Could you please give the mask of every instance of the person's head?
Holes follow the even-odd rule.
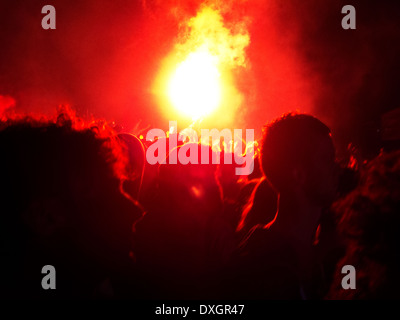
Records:
[[[159,168],[158,184],[160,196],[167,200],[169,205],[179,214],[186,213],[190,213],[193,215],[201,215],[205,217],[222,210],[222,190],[217,177],[217,165],[211,163],[212,155],[212,151],[210,147],[202,144],[192,143],[188,143],[182,146],[178,146],[174,151],[182,155],[184,151],[187,154],[196,150],[198,158],[198,164],[194,164],[190,163],[186,164],[179,163],[175,164],[169,164],[169,156],[167,157],[166,164],[161,164]],[[201,153],[209,153],[210,164],[201,164]]]
[[[94,274],[104,274],[118,268],[129,255],[132,224],[141,214],[137,206],[121,193],[118,173],[126,162],[112,136],[100,127],[75,128],[72,120],[55,122],[42,120],[37,122],[27,118],[15,122],[10,121],[0,133],[0,149],[2,153],[0,164],[2,171],[0,199],[2,204],[2,248],[15,256],[29,255],[46,257],[50,260],[56,260],[65,265],[80,265],[83,269],[92,268],[96,271],[85,276],[89,278]],[[85,277],[83,270],[79,276]],[[33,263],[43,263],[39,260]]]
[[[333,201],[336,192],[337,176],[335,158],[335,151],[331,136],[330,129],[319,120],[312,116],[304,114],[287,114],[265,126],[264,135],[262,140],[261,163],[262,171],[267,178],[280,194],[290,194],[301,193],[306,197],[309,202],[324,206]]]
[[[344,198],[337,201],[333,207],[337,216],[338,230],[344,238],[346,245],[346,253],[341,261],[337,265],[336,276],[328,298],[335,299],[399,299],[398,287],[400,283],[398,272],[400,264],[400,151],[390,153],[383,153],[368,163],[362,173],[359,185]],[[353,265],[356,270],[356,290],[344,290],[341,284],[343,277],[341,270],[344,265]]]
[[[357,187],[344,198],[336,202],[334,206],[339,218],[339,229],[344,236],[355,246],[366,255],[376,258],[395,258],[394,254],[399,252],[400,244],[399,229],[400,231],[400,218],[399,214],[400,206],[400,151],[384,154],[382,154],[368,163]]]

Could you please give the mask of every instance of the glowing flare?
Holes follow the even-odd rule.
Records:
[[[201,50],[190,53],[186,59],[181,63],[178,66],[170,81],[168,91],[169,97],[173,105],[181,112],[189,116],[194,120],[198,119],[210,113],[219,106],[221,98],[221,92],[220,73],[218,69],[218,63],[217,58],[205,50]]]
[[[214,6],[202,5],[195,16],[181,22],[181,33],[173,49],[163,60],[158,75],[155,80],[152,90],[162,111],[168,119],[176,119],[189,125],[189,119],[192,124],[211,126],[220,128],[224,126],[231,126],[236,119],[236,112],[243,106],[244,95],[236,86],[236,77],[247,68],[246,49],[250,42],[246,19],[226,24],[220,11]]]

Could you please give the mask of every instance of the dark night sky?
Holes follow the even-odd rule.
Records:
[[[226,19],[232,23],[246,16],[252,20],[248,27],[251,42],[247,50],[249,68],[238,80],[238,85],[246,98],[242,109],[238,114],[238,126],[255,129],[259,133],[263,124],[284,112],[296,109],[317,115],[331,127],[341,148],[351,141],[361,147],[365,153],[372,152],[378,147],[377,132],[380,116],[383,112],[400,107],[400,1],[327,0],[323,1],[265,0],[241,1],[227,1]],[[200,1],[160,1],[131,1],[123,0],[91,1],[87,0],[77,1],[53,0],[49,2],[34,0],[2,0],[0,4],[0,96],[12,96],[16,102],[15,111],[52,113],[59,104],[68,103],[82,115],[92,115],[114,120],[128,130],[132,128],[140,121],[140,127],[166,127],[168,121],[159,110],[150,89],[159,69],[162,60],[172,49],[179,33],[179,22],[196,13]],[[53,5],[57,12],[57,29],[45,31],[41,27],[41,8],[47,4]],[[341,8],[347,4],[353,5],[357,12],[357,30],[343,30],[341,26]]]

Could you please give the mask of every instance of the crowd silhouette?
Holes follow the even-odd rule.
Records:
[[[66,109],[55,119],[24,117],[10,117],[0,122],[1,175],[0,184],[1,223],[0,242],[2,285],[0,296],[4,299],[158,299],[373,299],[398,298],[399,235],[400,165],[400,151],[383,152],[375,159],[354,165],[337,163],[330,128],[312,115],[289,113],[266,125],[260,144],[261,152],[255,156],[255,170],[249,178],[236,176],[232,165],[224,164],[222,151],[220,164],[172,164],[150,165],[145,160],[146,144],[136,136],[114,130],[104,121],[85,122]],[[41,268],[46,265],[54,266],[57,273],[57,290],[43,290]],[[345,264],[355,266],[357,287],[353,289],[343,289],[341,269]],[[208,145],[196,144],[201,152],[215,153]]]

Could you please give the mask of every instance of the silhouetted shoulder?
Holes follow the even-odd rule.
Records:
[[[258,228],[253,230],[246,240],[242,243],[233,256],[231,275],[233,291],[236,298],[243,299],[271,299],[275,300],[286,299],[301,299],[300,288],[300,284],[296,267],[297,263],[294,250],[285,239],[274,230]]]

